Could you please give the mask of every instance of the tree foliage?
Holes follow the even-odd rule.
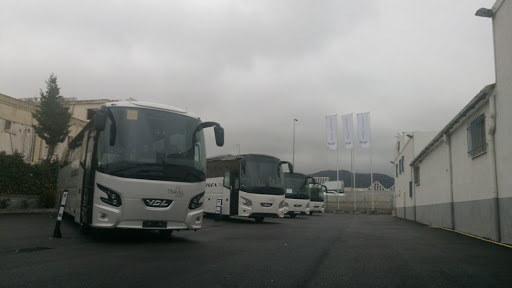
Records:
[[[48,152],[46,161],[51,161],[57,145],[65,140],[69,133],[71,114],[68,107],[65,107],[63,98],[60,94],[60,89],[57,83],[57,77],[52,73],[47,81],[46,80],[47,87],[44,93],[41,88],[40,92],[41,100],[38,109],[33,113],[33,117],[37,120],[38,124],[33,128],[38,136],[45,141],[46,145],[48,145]]]

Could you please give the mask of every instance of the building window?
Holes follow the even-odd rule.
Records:
[[[414,182],[416,186],[420,185],[420,170],[419,166],[414,166]]]
[[[486,152],[486,146],[487,146],[485,134],[485,115],[483,114],[468,124],[467,131],[468,153],[468,157],[475,157],[481,154]]]
[[[396,172],[395,170],[396,174],[396,177],[398,177],[399,171],[398,173],[399,168],[399,164],[395,164],[396,168]]]
[[[413,196],[413,188],[412,181],[409,181],[409,197],[412,198]]]
[[[5,120],[4,130],[6,130],[6,131],[11,129],[11,121],[7,120]]]
[[[397,141],[396,148],[399,153],[400,151],[400,141]]]
[[[400,176],[402,173],[402,161],[403,160],[399,159],[399,162],[398,167],[399,165],[398,169]]]
[[[401,172],[403,173],[405,171],[404,168],[404,164],[405,160],[404,162],[404,157],[402,154],[401,161]]]

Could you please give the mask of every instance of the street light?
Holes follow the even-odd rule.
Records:
[[[475,15],[481,17],[492,18],[494,15],[494,11],[491,9],[483,8],[479,8],[475,14]]]
[[[293,146],[292,161],[292,166],[296,166],[294,164],[294,159],[295,143],[295,122],[296,122],[299,120],[294,118],[293,125]]]

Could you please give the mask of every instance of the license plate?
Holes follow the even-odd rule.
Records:
[[[167,221],[143,221],[143,225],[141,225],[145,228],[167,228]]]
[[[301,214],[301,212],[300,211],[296,211],[293,213],[297,214]]]

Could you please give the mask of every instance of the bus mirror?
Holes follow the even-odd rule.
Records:
[[[325,185],[321,185],[321,186],[325,193],[326,192],[328,191],[328,190],[326,186]]]
[[[214,125],[214,131],[215,135],[216,143],[217,146],[222,147],[224,144],[224,130],[220,125],[216,125],[215,127]]]
[[[293,173],[294,172],[293,170],[293,166],[290,162],[286,161],[281,161],[279,164],[278,168],[278,172],[279,172],[279,168],[282,166],[280,165],[287,164],[288,166],[289,173]]]
[[[95,129],[100,132],[103,131],[104,131],[106,125],[107,117],[107,113],[103,110],[99,110],[96,112],[95,119]]]
[[[212,127],[213,125],[215,134],[216,140],[216,144],[219,146],[223,146],[224,142],[224,131],[223,129],[218,123],[214,122],[202,122],[197,126],[192,134],[192,139],[193,143],[197,143],[197,138],[196,134],[200,131],[205,128]]]
[[[288,162],[288,166],[290,173],[294,173],[294,169],[292,164]]]

